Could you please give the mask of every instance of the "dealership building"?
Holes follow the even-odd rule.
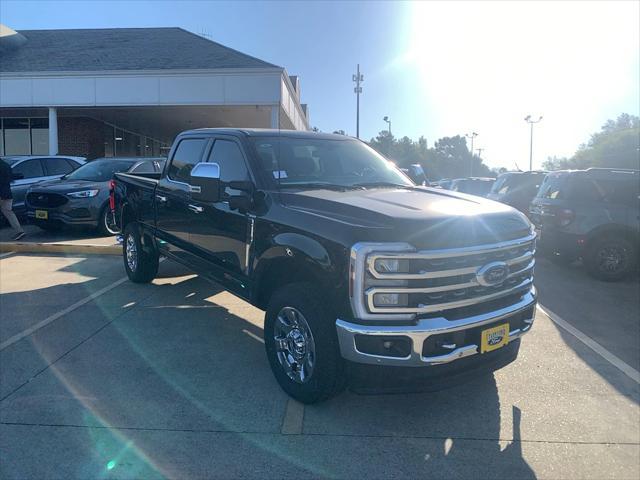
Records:
[[[117,156],[156,156],[165,154],[175,136],[183,130],[204,127],[247,127],[307,130],[309,126],[308,107],[300,102],[300,81],[283,68],[240,52],[179,28],[136,28],[15,31],[0,24],[0,155],[59,154],[85,156],[89,158]]]

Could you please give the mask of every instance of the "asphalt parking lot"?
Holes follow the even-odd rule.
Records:
[[[640,474],[640,388],[636,380],[539,311],[532,332],[524,338],[518,361],[490,376],[437,393],[365,396],[346,392],[326,403],[305,407],[287,398],[273,379],[265,357],[262,339],[263,313],[167,260],[160,265],[160,277],[149,285],[136,285],[125,280],[120,257],[11,254],[0,256],[0,478],[310,478],[314,477],[423,478],[638,478]],[[537,283],[544,306],[637,371],[640,356],[638,285],[636,279],[623,284],[605,284],[589,279],[576,268],[563,269],[542,260],[537,267]]]

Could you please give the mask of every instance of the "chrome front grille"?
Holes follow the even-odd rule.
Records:
[[[363,319],[373,319],[411,318],[417,314],[427,314],[465,307],[490,301],[522,291],[530,290],[533,282],[535,243],[535,233],[520,239],[482,246],[440,250],[416,251],[408,244],[391,244],[388,249],[384,249],[384,244],[358,244],[352,252],[352,268],[356,271],[361,264],[362,282],[356,282],[352,302],[356,314]],[[389,271],[378,267],[380,261],[393,263],[399,271]]]

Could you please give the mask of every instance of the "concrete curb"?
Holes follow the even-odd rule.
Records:
[[[97,255],[122,255],[122,246],[116,244],[110,245],[88,244],[54,243],[13,242],[0,242],[0,253],[8,252],[23,253],[45,253],[68,254]]]

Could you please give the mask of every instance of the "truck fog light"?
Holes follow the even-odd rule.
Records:
[[[380,273],[404,273],[408,272],[408,262],[404,260],[389,258],[380,258],[375,261],[375,270]]]
[[[388,306],[407,306],[408,302],[408,294],[387,293],[374,294],[374,305],[379,307]]]

